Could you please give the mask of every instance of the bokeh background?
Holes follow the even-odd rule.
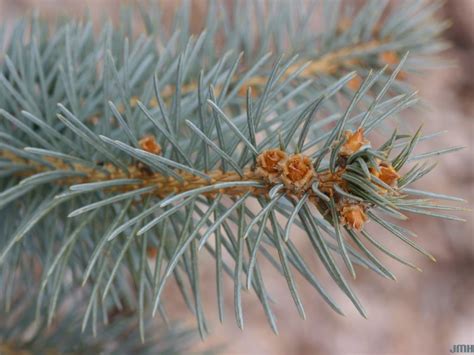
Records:
[[[329,309],[311,287],[303,282],[298,286],[305,305],[307,320],[301,320],[295,309],[284,280],[268,269],[266,283],[276,302],[274,308],[278,321],[280,336],[275,336],[270,330],[260,305],[254,296],[244,296],[245,330],[240,332],[233,318],[232,283],[227,279],[227,316],[223,325],[219,324],[215,309],[214,271],[203,272],[203,282],[209,284],[204,296],[213,333],[205,340],[197,343],[196,352],[223,345],[223,354],[442,354],[447,354],[453,344],[474,344],[474,252],[473,211],[461,213],[467,220],[465,224],[415,216],[410,220],[411,228],[417,232],[420,243],[428,248],[438,259],[435,264],[395,242],[392,246],[398,253],[410,259],[424,270],[421,274],[386,258],[383,259],[397,276],[398,282],[387,281],[373,273],[360,270],[354,286],[369,313],[368,320],[362,319],[341,294],[336,298],[346,313],[345,317],[339,316]],[[436,172],[423,180],[423,188],[463,197],[469,201],[467,207],[472,209],[474,198],[474,157],[473,150],[474,128],[474,0],[446,0],[439,15],[452,19],[452,25],[444,35],[453,45],[443,56],[456,64],[411,79],[430,109],[411,113],[413,121],[424,122],[430,132],[449,130],[446,134],[430,144],[440,147],[463,144],[467,149],[440,159]],[[98,19],[104,14],[116,18],[119,0],[0,0],[0,21],[6,24],[39,8],[41,16],[52,17],[60,14],[79,15],[87,8],[92,9],[92,16]],[[176,318],[186,318],[191,325],[195,319],[177,303],[172,312]],[[195,0],[194,5],[198,17],[202,12],[201,0]],[[174,0],[164,1],[170,9],[174,6]],[[326,282],[330,291],[338,292]],[[425,143],[426,152],[431,148]]]

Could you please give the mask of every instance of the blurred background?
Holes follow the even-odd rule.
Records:
[[[412,217],[408,226],[418,234],[419,242],[434,254],[438,262],[433,263],[398,243],[386,243],[399,254],[411,260],[424,271],[419,273],[384,257],[383,260],[397,276],[399,282],[392,282],[361,269],[353,285],[369,314],[368,320],[362,319],[340,293],[336,298],[346,314],[346,318],[336,315],[305,282],[300,283],[299,290],[305,305],[307,320],[300,320],[283,278],[267,270],[267,285],[276,302],[274,309],[277,317],[280,335],[276,336],[272,333],[259,303],[254,296],[244,295],[245,328],[243,332],[238,329],[233,318],[232,283],[227,279],[227,317],[223,325],[218,324],[213,271],[203,272],[203,282],[208,282],[211,287],[204,288],[204,299],[212,331],[209,337],[195,348],[196,352],[223,345],[222,353],[229,354],[447,354],[454,344],[474,344],[474,254],[473,211],[460,214],[468,220],[465,224],[419,216]],[[435,172],[423,180],[423,188],[468,199],[468,207],[472,209],[474,198],[474,165],[473,161],[474,119],[474,0],[447,0],[439,14],[452,20],[452,26],[444,34],[453,46],[443,56],[456,64],[411,79],[430,110],[411,113],[413,120],[424,122],[430,132],[449,130],[432,144],[441,147],[456,145],[467,146],[463,151],[442,157]],[[92,10],[93,17],[98,18],[105,14],[116,18],[118,10],[117,0],[0,0],[0,21],[6,24],[39,8],[41,16],[50,17],[60,14],[79,15],[87,8]],[[193,325],[194,317],[178,303],[170,313],[175,319],[185,318]],[[196,0],[193,5],[199,17],[201,0]],[[336,287],[326,282],[330,291],[337,296]],[[164,1],[172,9],[174,0]],[[430,149],[429,144],[423,143],[426,152]]]

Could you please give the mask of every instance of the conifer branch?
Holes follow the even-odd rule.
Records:
[[[34,318],[35,310],[35,298],[23,290],[17,293],[9,306],[9,310],[1,309],[0,314],[2,321],[0,325],[0,354],[5,355],[62,354],[104,353],[125,354],[150,352],[156,354],[180,353],[189,349],[196,338],[194,331],[177,324],[171,328],[155,327],[151,332],[152,322],[147,322],[146,327],[151,331],[146,343],[143,344],[138,333],[136,316],[135,318],[131,309],[119,309],[111,305],[106,306],[108,311],[105,315],[108,323],[103,325],[98,329],[94,329],[94,335],[82,334],[80,327],[82,319],[79,310],[84,312],[85,302],[84,291],[71,290],[69,302],[74,300],[75,308],[65,307],[65,303],[57,305],[58,312],[53,323],[45,317]],[[99,331],[100,337],[96,336]]]
[[[195,40],[189,36],[189,8],[184,4],[176,16],[176,27],[168,36],[147,13],[143,13],[148,35],[137,38],[129,33],[130,21],[114,31],[106,25],[98,38],[93,35],[90,26],[71,23],[58,27],[51,37],[44,35],[45,25],[35,19],[31,20],[32,38],[25,39],[25,24],[17,25],[0,67],[0,215],[3,222],[0,231],[0,289],[15,290],[19,287],[10,273],[27,275],[37,287],[35,317],[54,317],[57,301],[70,295],[70,283],[84,285],[87,296],[82,328],[97,328],[97,315],[112,304],[136,309],[141,340],[145,338],[146,319],[159,313],[166,320],[164,289],[173,278],[186,305],[196,316],[201,337],[207,332],[199,275],[203,251],[215,259],[217,304],[221,321],[224,316],[223,274],[234,281],[234,314],[239,327],[245,326],[241,299],[246,287],[257,295],[273,331],[278,332],[259,259],[266,258],[285,280],[299,314],[305,316],[294,274],[299,274],[338,313],[344,313],[307,264],[292,235],[297,228],[305,232],[308,243],[338,287],[365,318],[366,312],[351,287],[339,261],[353,278],[362,266],[392,280],[395,276],[365,243],[410,267],[418,268],[386,248],[371,232],[370,224],[376,224],[410,247],[434,260],[431,254],[411,239],[413,233],[393,221],[407,219],[412,213],[453,220],[462,220],[449,212],[463,209],[441,203],[437,200],[461,201],[448,196],[410,187],[434,168],[422,161],[460,149],[454,146],[430,152],[414,153],[418,144],[437,137],[437,133],[422,136],[421,129],[412,135],[395,131],[378,147],[371,143],[376,129],[397,126],[397,115],[418,102],[416,93],[399,81],[418,68],[414,59],[443,49],[438,37],[443,24],[431,18],[437,6],[422,8],[419,2],[408,3],[381,20],[385,2],[370,1],[348,22],[337,2],[325,1],[323,15],[329,22],[316,34],[308,26],[309,5],[289,6],[277,20],[257,21],[259,28],[255,33],[238,21],[231,21],[224,9],[211,2],[205,30]],[[247,10],[259,17],[261,8],[251,2],[237,2],[235,17]],[[286,23],[290,29],[287,43],[280,32]],[[216,45],[221,35],[225,38],[221,47]],[[243,55],[235,55],[236,50],[244,49]],[[266,53],[275,48],[276,56]],[[31,264],[38,265],[31,274]]]

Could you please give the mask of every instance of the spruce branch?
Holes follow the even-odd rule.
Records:
[[[115,33],[109,25],[95,38],[89,25],[70,23],[58,26],[55,35],[45,36],[46,26],[34,18],[30,24],[32,39],[24,39],[26,24],[18,24],[6,49],[0,72],[0,216],[3,222],[0,231],[0,279],[11,296],[19,286],[9,274],[23,273],[39,284],[35,317],[54,317],[59,300],[68,297],[71,283],[84,286],[87,296],[82,328],[97,328],[98,315],[113,304],[137,310],[140,337],[144,340],[146,319],[159,313],[166,319],[164,288],[172,278],[188,308],[196,315],[201,337],[207,333],[199,273],[203,266],[203,250],[215,260],[217,305],[221,322],[224,318],[223,278],[226,273],[234,282],[234,314],[239,328],[245,326],[241,292],[254,291],[274,332],[277,327],[260,262],[264,257],[284,278],[300,316],[306,316],[294,274],[302,276],[338,314],[343,312],[312,271],[291,235],[298,229],[304,231],[312,250],[341,291],[348,297],[363,317],[367,314],[347,280],[346,271],[354,278],[361,265],[390,280],[396,277],[365,242],[403,264],[418,268],[385,247],[372,233],[370,225],[375,223],[409,246],[432,259],[432,255],[411,239],[413,233],[393,221],[406,219],[413,213],[454,220],[462,220],[449,212],[463,209],[438,202],[459,199],[410,187],[434,168],[423,161],[461,148],[451,147],[425,153],[413,153],[418,144],[437,137],[438,132],[425,135],[394,132],[378,147],[372,137],[397,124],[396,115],[419,102],[415,92],[399,82],[417,67],[410,59],[442,49],[437,37],[443,25],[431,18],[436,6],[420,7],[421,2],[409,2],[381,20],[385,2],[369,1],[349,23],[337,2],[324,1],[324,14],[329,23],[316,34],[308,27],[311,5],[301,2],[301,9],[283,2],[288,11],[266,23],[259,21],[256,34],[238,21],[231,21],[224,9],[210,1],[206,29],[195,40],[189,37],[189,8],[184,4],[176,16],[176,27],[169,35],[146,13],[142,13],[149,35],[136,38],[128,30],[127,21]],[[261,3],[236,2],[235,17],[247,11],[261,16]],[[289,45],[281,31],[288,24]],[[244,49],[243,55],[230,54],[229,49]],[[217,38],[224,36],[223,45],[215,50]],[[276,55],[267,54],[269,49],[276,49]],[[31,264],[38,265],[32,275]],[[270,14],[278,10],[272,4]]]
[[[3,108],[12,113],[10,104],[39,116],[46,114],[48,120],[55,120],[53,106],[59,102],[79,110],[78,93],[90,99],[82,110],[88,113],[92,121],[104,114],[109,119],[112,113],[107,101],[94,100],[101,91],[121,101],[118,108],[129,116],[137,116],[134,109],[142,92],[145,79],[159,72],[159,81],[156,85],[163,104],[179,91],[182,101],[198,87],[197,75],[204,65],[210,70],[202,82],[207,86],[211,80],[221,103],[241,102],[249,85],[254,95],[263,91],[269,71],[269,52],[286,53],[292,60],[279,80],[292,82],[286,91],[301,83],[299,96],[308,97],[308,93],[322,90],[346,74],[356,70],[359,74],[349,86],[354,92],[363,77],[372,69],[380,69],[387,64],[393,70],[407,51],[412,55],[392,89],[405,93],[408,87],[403,82],[408,73],[428,69],[434,55],[447,45],[438,36],[447,24],[436,20],[434,14],[439,6],[438,1],[424,8],[423,1],[408,2],[387,12],[385,1],[369,1],[356,13],[347,12],[337,1],[311,2],[268,2],[268,16],[263,16],[262,5],[250,1],[235,2],[235,15],[248,13],[250,17],[258,17],[258,27],[254,28],[245,21],[230,20],[226,9],[210,1],[207,9],[209,16],[202,26],[205,30],[192,39],[189,32],[191,18],[186,5],[177,12],[176,28],[169,32],[158,19],[150,17],[160,13],[161,9],[141,12],[149,34],[138,38],[130,33],[132,14],[124,16],[124,21],[112,37],[111,26],[105,26],[97,40],[91,32],[92,23],[49,26],[34,18],[30,27],[34,37],[30,42],[24,39],[28,30],[27,24],[22,22],[17,25],[10,40],[4,40],[5,58],[1,77]],[[328,22],[322,31],[310,27],[312,17],[319,13]],[[103,80],[95,80],[97,57],[108,64],[108,71],[98,69]],[[148,89],[142,101],[152,107],[161,106]],[[105,85],[105,78],[120,81],[119,92],[111,85]],[[27,76],[29,84],[37,82],[42,94],[35,92],[35,85],[25,85],[20,79]],[[25,64],[20,58],[31,58],[31,72],[26,72]],[[54,95],[47,95],[48,89],[57,82],[65,83],[55,86]],[[236,54],[236,48],[243,48],[244,58]],[[46,35],[55,32],[51,39]],[[178,84],[173,80],[179,76]],[[378,79],[385,80],[385,74]]]
[[[226,39],[223,43],[230,43],[238,48],[255,49],[262,43],[268,46],[260,46],[258,52],[273,51],[277,53],[296,53],[302,58],[289,66],[280,80],[284,80],[296,73],[299,80],[313,79],[318,76],[325,78],[332,76],[339,77],[353,70],[365,75],[369,69],[380,69],[385,66],[395,68],[405,53],[411,51],[424,55],[428,53],[433,54],[447,46],[438,36],[449,23],[436,21],[434,15],[441,4],[436,2],[424,8],[423,1],[407,2],[388,14],[386,10],[387,1],[367,1],[365,5],[353,13],[342,11],[340,2],[325,1],[320,7],[325,11],[322,21],[327,21],[324,32],[320,33],[311,29],[309,25],[312,13],[310,9],[318,8],[316,2],[311,3],[299,2],[295,5],[288,2],[276,2],[268,3],[268,23],[263,23],[253,31],[242,27],[249,25],[245,22],[240,23],[236,21],[231,24],[234,28],[225,32]],[[232,89],[239,95],[245,98],[246,88],[253,87],[253,96],[262,91],[266,83],[266,76],[252,75],[245,77],[235,75],[231,77],[231,87],[238,83],[237,88]],[[236,2],[236,15],[244,11],[259,14],[258,6],[249,2],[242,6]],[[163,88],[161,95],[164,99],[172,97],[176,90],[172,84]],[[190,82],[181,87],[182,94],[193,92],[197,86],[197,82]],[[252,50],[244,52],[247,66],[255,62],[259,57],[252,58]],[[280,21],[288,26],[288,43],[282,39],[281,23],[275,21]],[[349,86],[355,92],[361,81],[361,77],[355,77]],[[409,72],[418,70],[417,65],[412,62],[405,69]],[[296,8],[300,9],[299,18],[303,21],[295,21],[293,12]],[[402,81],[407,78],[407,72],[400,72],[397,77]],[[215,13],[219,19],[220,11],[212,8],[212,2],[208,13]],[[228,83],[216,87],[216,92],[221,92],[223,88],[228,88]],[[383,15],[387,16],[386,23],[381,20]],[[405,18],[404,24],[400,25],[400,18]],[[156,106],[157,102],[153,100],[149,105]],[[205,28],[215,27],[208,23]],[[137,100],[133,99],[131,105]]]
[[[0,353],[5,355],[54,354],[82,354],[87,353],[128,354],[132,353],[151,354],[179,354],[189,349],[196,339],[195,332],[180,325],[175,325],[171,328],[151,328],[152,322],[147,322],[146,326],[150,334],[145,345],[140,339],[136,318],[130,309],[120,309],[111,304],[105,307],[108,311],[102,315],[107,318],[107,323],[98,329],[94,329],[94,335],[82,334],[81,329],[82,318],[80,314],[85,312],[86,305],[85,290],[70,290],[69,300],[57,305],[58,313],[53,322],[45,317],[36,317],[36,301],[34,295],[29,295],[26,289],[17,292],[12,300],[8,310],[1,308],[0,313],[2,321],[0,325]],[[68,307],[66,303],[74,301],[75,308]],[[100,331],[100,337],[95,336]]]
[[[340,271],[330,250],[341,256],[351,274],[355,278],[355,264],[363,264],[389,279],[395,277],[361,242],[367,220],[372,220],[418,251],[433,259],[431,255],[409,238],[409,232],[387,220],[385,216],[406,220],[405,212],[428,214],[434,217],[461,220],[455,216],[435,212],[431,209],[452,210],[456,207],[440,205],[425,199],[414,199],[402,189],[426,173],[425,167],[416,168],[403,177],[399,172],[409,159],[420,136],[420,130],[412,137],[395,133],[377,150],[364,135],[365,130],[380,124],[388,117],[386,111],[366,120],[367,111],[349,118],[354,103],[373,81],[368,77],[355,94],[345,113],[328,132],[318,150],[307,139],[308,128],[324,98],[311,103],[301,112],[288,117],[275,130],[279,135],[268,136],[260,143],[254,138],[260,135],[261,128],[247,115],[247,123],[228,118],[215,102],[208,101],[207,119],[201,129],[189,120],[185,122],[202,142],[213,149],[213,162],[206,165],[205,155],[189,153],[185,161],[174,144],[160,147],[152,135],[142,139],[135,137],[132,141],[141,142],[138,149],[117,139],[99,136],[81,123],[68,109],[60,104],[58,117],[76,136],[71,138],[98,148],[106,144],[116,150],[103,150],[121,164],[105,163],[94,168],[71,160],[68,154],[49,154],[47,150],[37,148],[7,149],[2,158],[15,166],[25,166],[25,170],[10,175],[19,182],[2,192],[3,200],[9,202],[20,195],[53,182],[55,187],[9,239],[0,254],[0,262],[4,264],[10,253],[32,228],[59,206],[68,223],[93,212],[92,219],[106,221],[97,234],[97,225],[88,220],[81,228],[92,227],[98,238],[92,237],[92,253],[85,265],[83,283],[90,282],[99,287],[103,275],[114,270],[107,282],[107,292],[97,296],[103,300],[118,276],[113,258],[108,262],[98,263],[100,255],[108,255],[115,247],[122,256],[131,246],[121,235],[133,228],[130,237],[140,241],[135,250],[144,268],[130,263],[132,277],[139,284],[146,280],[147,289],[154,290],[155,312],[167,279],[180,269],[189,275],[190,281],[195,280],[197,264],[189,259],[189,252],[197,257],[196,241],[199,250],[205,247],[216,255],[209,238],[223,228],[228,239],[225,247],[237,264],[233,277],[236,285],[236,312],[238,324],[244,326],[239,298],[242,273],[247,273],[248,283],[263,300],[261,279],[251,277],[249,264],[244,258],[244,244],[249,237],[254,245],[252,271],[257,272],[256,257],[262,242],[278,250],[279,260],[265,254],[283,272],[300,313],[304,314],[290,267],[290,263],[311,283],[315,283],[315,277],[296,250],[289,248],[291,223],[308,232],[316,251],[335,281],[365,317],[365,312]],[[147,243],[149,237],[159,250],[170,233],[155,234],[166,220],[170,221],[176,231],[174,241],[165,258],[164,272],[153,276],[148,264]],[[186,138],[190,133],[182,129],[174,139],[182,151],[188,151],[197,142]],[[257,198],[262,208],[256,215],[247,206],[250,198]],[[339,308],[317,282],[318,290],[339,313]],[[406,96],[392,103],[388,113],[406,103]],[[361,248],[362,255],[347,243],[346,234]],[[276,217],[277,213],[290,218],[285,227]],[[355,131],[345,130],[348,123],[355,127],[362,118],[362,123]],[[395,156],[389,155],[399,141],[403,142]],[[234,141],[235,147],[231,152],[222,144]],[[51,266],[70,261],[59,255],[59,259]],[[277,142],[280,136],[289,138],[284,146]],[[143,201],[155,201],[152,206],[143,208]],[[24,154],[34,155],[36,160],[29,160]],[[45,284],[54,271],[48,271]],[[427,153],[415,158],[432,157]],[[112,211],[121,212],[112,219]],[[196,298],[200,291],[192,288]],[[154,136],[159,137],[161,131],[157,129]],[[264,225],[269,217],[271,227]],[[235,234],[232,225],[239,226]]]

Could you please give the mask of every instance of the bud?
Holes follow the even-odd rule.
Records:
[[[308,189],[311,184],[313,179],[316,175],[310,158],[302,154],[296,154],[291,156],[287,159],[280,162],[281,170],[282,168],[281,178],[286,187],[295,192],[297,192]]]
[[[365,212],[364,207],[358,204],[345,204],[339,209],[340,215],[341,223],[353,229],[360,231],[363,227],[368,218]]]
[[[261,177],[267,180],[267,182],[273,183],[277,181],[281,171],[280,162],[281,162],[287,159],[287,154],[283,151],[279,149],[270,149],[261,153],[257,158],[257,165],[256,174]]]
[[[378,178],[388,185],[392,187],[393,187],[397,186],[398,178],[399,180],[400,176],[396,170],[395,170],[391,164],[385,163],[380,163],[379,168],[380,171],[378,171],[374,168],[370,169],[371,173]]]
[[[334,196],[334,186],[335,184],[339,185],[342,189],[347,190],[347,182],[341,178],[344,173],[346,169],[339,169],[333,173],[329,170],[324,171],[318,174],[317,176],[319,183],[318,189],[323,193],[330,197]]]
[[[139,145],[141,149],[146,151],[157,155],[161,153],[161,147],[156,141],[155,137],[150,135],[144,137],[139,141]]]
[[[369,143],[364,137],[362,128],[358,128],[355,132],[348,131],[344,131],[345,141],[340,150],[339,154],[346,157],[351,155],[357,152],[360,148]]]

